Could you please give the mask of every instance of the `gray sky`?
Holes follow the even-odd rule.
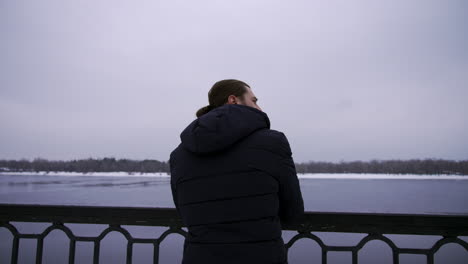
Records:
[[[252,0],[220,1],[115,1],[34,1],[0,0],[0,159],[36,158],[59,159],[100,158],[105,157],[168,160],[169,154],[180,142],[179,134],[195,117],[195,111],[208,103],[207,92],[216,81],[229,78],[239,79],[248,83],[259,100],[259,104],[270,118],[272,128],[283,132],[288,136],[295,162],[425,158],[468,159],[468,1],[445,0],[291,1]]]

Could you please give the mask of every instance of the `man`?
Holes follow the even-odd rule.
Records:
[[[257,99],[248,85],[240,80],[229,79],[217,82],[209,92],[210,105],[201,109],[196,114],[200,116],[188,125],[180,135],[181,143],[170,155],[171,185],[174,202],[180,216],[188,231],[188,237],[184,240],[183,264],[224,264],[228,263],[245,264],[253,263],[260,264],[287,263],[287,254],[282,237],[282,225],[300,222],[304,212],[303,200],[288,140],[282,132],[270,129],[270,120],[257,104]]]

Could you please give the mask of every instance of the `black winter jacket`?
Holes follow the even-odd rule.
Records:
[[[177,210],[188,231],[188,237],[184,240],[183,264],[225,264],[229,263],[242,264],[254,263],[259,264],[287,263],[286,251],[282,237],[282,225],[293,223],[302,219],[304,212],[303,200],[288,140],[282,132],[270,129],[270,121],[266,113],[250,106],[225,104],[197,118],[186,127],[180,135],[181,143],[171,152],[169,162],[171,174],[171,184],[173,199]]]

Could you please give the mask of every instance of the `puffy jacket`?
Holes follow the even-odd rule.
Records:
[[[180,135],[181,142],[170,154],[171,187],[174,203],[179,214],[188,231],[188,235],[184,242],[182,264],[225,264],[229,263],[244,264],[254,263],[259,264],[288,263],[286,251],[282,237],[282,225],[300,221],[304,213],[303,200],[288,140],[282,132],[270,129],[270,121],[266,113],[250,106],[230,104],[225,104],[197,118],[186,127]]]

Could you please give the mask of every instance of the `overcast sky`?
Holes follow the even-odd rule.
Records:
[[[61,159],[101,158],[105,157],[168,160],[170,152],[180,143],[180,133],[195,117],[196,110],[208,104],[207,92],[216,81],[229,78],[245,81],[259,99],[258,103],[270,118],[271,128],[284,132],[289,140],[295,162],[386,159],[437,158],[461,160],[468,158],[468,1],[445,0],[293,1],[249,0],[217,1],[134,1],[61,1],[34,1],[0,0],[0,159],[36,158]]]

